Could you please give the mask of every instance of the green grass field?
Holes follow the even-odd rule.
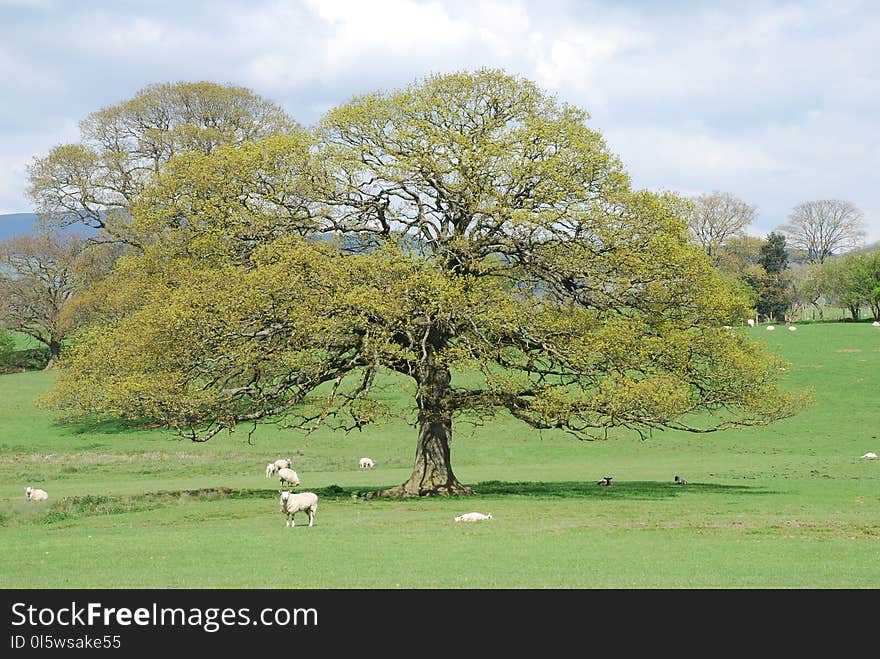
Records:
[[[606,441],[581,442],[561,433],[538,433],[504,416],[480,426],[457,423],[453,447],[455,473],[480,493],[470,498],[388,501],[358,499],[356,493],[401,483],[408,476],[415,447],[415,430],[399,422],[348,435],[323,430],[310,436],[266,424],[249,439],[245,430],[195,445],[164,431],[123,427],[119,424],[63,425],[33,405],[33,398],[49,388],[52,373],[36,372],[0,375],[0,588],[880,588],[880,461],[859,459],[867,451],[880,452],[880,330],[867,323],[802,324],[797,332],[747,330],[792,361],[786,375],[790,387],[814,389],[815,403],[801,414],[768,427],[702,435],[664,432],[644,441],[621,433]],[[302,515],[294,529],[286,528],[277,503],[277,480],[264,477],[266,462],[291,456],[304,487],[321,495],[315,527],[308,528]],[[455,524],[453,516],[474,510],[493,513],[493,521]],[[26,502],[24,489],[28,484],[48,490],[48,502]],[[408,393],[390,378],[385,385],[388,398],[404,398]],[[359,470],[357,459],[372,456],[376,469]],[[613,475],[612,488],[595,487],[595,480]],[[676,473],[690,481],[685,487],[672,484]]]

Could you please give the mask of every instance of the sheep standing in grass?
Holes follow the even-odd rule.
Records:
[[[477,512],[472,512],[464,514],[455,517],[454,522],[468,522],[486,520],[490,520],[493,518],[491,513],[484,514]]]
[[[677,484],[682,485],[687,484],[687,480],[675,474],[674,479],[675,484]]]
[[[48,499],[48,495],[46,491],[41,489],[28,486],[26,489],[26,496],[28,500],[33,501],[40,501]]]
[[[753,327],[755,326],[755,322],[754,319],[749,318],[747,321],[747,323],[749,327]]]
[[[288,491],[282,491],[280,496],[281,512],[286,515],[286,526],[291,528],[295,526],[295,522],[294,517],[296,512],[303,511],[307,512],[309,516],[309,527],[313,526],[317,507],[318,499],[317,494],[310,492],[304,492],[295,494]]]
[[[277,472],[280,481],[281,489],[287,484],[294,486],[300,486],[300,480],[297,474],[293,469],[287,468],[280,468]]]
[[[367,457],[364,457],[359,459],[359,467],[363,469],[364,468],[371,468],[375,467],[375,463],[372,459]]]
[[[605,476],[601,480],[597,481],[596,485],[601,486],[611,486],[612,482],[612,477]]]
[[[285,468],[290,469],[292,468],[292,461],[289,459],[278,459],[273,463],[269,463],[266,468],[266,477],[269,477],[277,472],[281,469]]]

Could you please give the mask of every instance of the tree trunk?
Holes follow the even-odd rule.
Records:
[[[474,494],[473,490],[459,482],[453,472],[450,457],[450,447],[452,435],[452,422],[448,402],[449,385],[451,377],[448,369],[434,366],[430,361],[423,369],[419,378],[420,390],[417,397],[419,406],[419,434],[414,467],[409,480],[397,487],[373,493],[374,497],[416,497],[442,495]]]
[[[50,370],[55,368],[58,356],[59,356],[61,348],[61,342],[53,339],[48,344],[50,354],[48,362],[44,370]]]

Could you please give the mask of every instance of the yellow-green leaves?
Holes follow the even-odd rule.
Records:
[[[386,370],[412,377],[419,417],[447,423],[453,414],[505,409],[533,426],[584,433],[611,426],[709,429],[732,423],[765,423],[793,412],[801,400],[780,390],[775,359],[722,327],[743,314],[750,302],[743,292],[718,275],[705,253],[689,244],[681,198],[631,189],[625,170],[582,111],[549,97],[530,82],[492,69],[426,78],[399,92],[367,94],[329,112],[314,133],[290,128],[282,135],[204,146],[218,139],[185,123],[173,136],[152,135],[150,144],[189,144],[188,151],[170,154],[131,207],[143,250],[122,260],[94,303],[97,323],[67,359],[52,404],[92,412],[154,417],[176,426],[232,427],[244,420],[281,417],[308,429],[329,421],[350,428],[387,418],[391,413],[373,393],[373,383]]]

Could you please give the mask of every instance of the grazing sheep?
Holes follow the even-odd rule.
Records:
[[[775,326],[771,325],[768,325],[766,328],[767,331],[773,331],[775,330]]]
[[[266,477],[269,477],[281,469],[285,468],[289,469],[292,468],[292,463],[290,459],[278,459],[273,463],[268,464],[266,468]]]
[[[880,322],[876,321],[874,321],[873,323],[872,321],[872,326],[875,327],[880,327]]]
[[[296,512],[303,511],[307,512],[309,516],[309,527],[313,526],[318,502],[318,496],[312,492],[292,493],[288,491],[282,491],[280,496],[281,512],[286,515],[286,526],[291,528],[295,526],[295,522],[294,517]]]
[[[300,486],[300,480],[297,474],[293,469],[287,468],[280,468],[277,472],[282,489],[286,483],[293,486]]]
[[[724,325],[722,328],[726,330],[731,330],[732,328],[732,326],[728,325]]]
[[[28,486],[26,489],[26,498],[31,501],[39,501],[48,499],[48,495],[46,491],[41,489]]]
[[[602,479],[598,481],[597,481],[596,485],[601,486],[611,486],[612,482],[612,477],[607,476]]]
[[[754,319],[749,318],[747,321],[747,323],[749,327],[753,327],[755,326],[755,322]]]
[[[375,463],[372,459],[367,457],[364,457],[359,459],[359,468],[371,468],[375,467]]]
[[[797,330],[797,327],[795,326],[790,326],[786,329],[788,329],[788,331],[792,332]]]
[[[861,458],[868,459],[877,459],[878,457],[877,453],[872,452],[868,452],[861,456]]]
[[[677,475],[675,475],[674,480],[675,484],[679,484],[682,485],[687,484],[687,480]]]
[[[468,522],[485,520],[489,520],[493,519],[492,513],[484,514],[477,512],[472,512],[464,514],[455,517],[454,522]]]

